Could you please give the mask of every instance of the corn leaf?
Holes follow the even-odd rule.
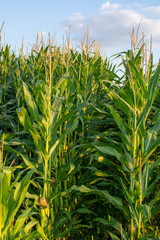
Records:
[[[21,205],[25,197],[25,195],[28,189],[30,183],[30,179],[34,171],[35,170],[30,170],[25,176],[22,180],[22,181],[17,184],[14,194],[12,194],[8,200],[8,211],[7,218],[5,222],[4,226],[2,230],[2,234],[5,235],[13,220]]]
[[[27,110],[23,107],[18,109],[17,110],[17,114],[21,123],[25,129],[27,131],[33,136],[34,142],[37,148],[44,153],[45,152],[44,145],[40,136],[40,135],[36,129],[32,127],[32,126]]]
[[[137,129],[138,129],[143,121],[145,121],[149,113],[151,107],[156,95],[157,91],[157,86],[159,78],[160,72],[160,64],[159,64],[154,74],[151,78],[149,82],[148,92],[148,96],[147,101],[145,105],[144,109],[141,114],[138,120],[137,125]]]
[[[39,114],[38,109],[32,95],[31,94],[29,90],[27,85],[23,82],[23,89],[25,100],[27,104],[28,109],[32,117],[40,124],[41,124],[41,118]]]

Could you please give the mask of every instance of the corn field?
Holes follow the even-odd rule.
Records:
[[[71,48],[69,33],[61,48],[49,36],[47,44],[37,36],[37,40],[30,53],[25,55],[22,48],[17,55],[8,45],[1,44],[0,49],[0,145],[1,149],[0,162],[0,240],[30,240],[39,239],[52,240],[56,239],[61,240],[77,239],[88,240],[111,240],[139,240],[160,239],[160,126],[160,64],[153,65],[153,55],[151,49],[147,56],[146,44],[143,38],[139,43],[137,39],[137,35],[132,32],[131,49],[120,53],[115,56],[121,60],[119,66],[113,65],[108,58],[104,58],[100,53],[100,49],[91,42],[87,31],[78,49]]]

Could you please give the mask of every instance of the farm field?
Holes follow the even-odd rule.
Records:
[[[153,65],[153,56],[151,52],[147,55],[146,45],[144,41],[136,42],[136,36],[132,35],[132,45],[130,50],[120,53],[115,56],[121,60],[121,64],[116,66],[100,54],[100,49],[94,47],[94,42],[90,42],[87,31],[79,47],[75,49],[70,46],[70,36],[68,35],[62,47],[58,47],[49,35],[48,44],[44,43],[43,38],[38,39],[29,54],[24,54],[22,48],[18,55],[7,45],[1,44],[0,53],[0,146],[1,150],[0,161],[0,240],[31,240],[36,239],[81,240],[119,240],[155,240],[160,239],[160,90],[160,63]]]

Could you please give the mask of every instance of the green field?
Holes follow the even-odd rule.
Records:
[[[22,48],[17,56],[10,46],[1,44],[0,53],[0,146],[1,150],[0,165],[0,239],[5,240],[64,239],[83,240],[117,240],[160,239],[160,113],[160,64],[153,65],[153,56],[151,52],[147,54],[145,41],[138,42],[132,34],[132,45],[130,50],[115,55],[121,62],[119,66],[114,65],[109,59],[101,56],[99,48],[94,46],[94,42],[90,42],[87,31],[78,49],[71,48],[69,34],[63,46],[59,47],[52,41],[49,34],[48,44],[38,39],[29,54],[24,54]]]

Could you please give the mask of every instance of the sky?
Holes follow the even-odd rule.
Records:
[[[112,0],[108,1],[104,0],[27,0],[1,0],[0,25],[5,21],[1,36],[2,45],[4,42],[10,45],[12,49],[20,49],[22,44],[22,39],[23,39],[25,49],[30,49],[36,41],[36,35],[41,32],[46,40],[49,32],[53,37],[54,35],[58,45],[62,44],[63,35],[66,36],[66,31],[69,31],[69,25],[71,28],[71,42],[78,45],[84,34],[88,26],[90,30],[90,39],[100,43],[101,50],[109,57],[114,54],[131,48],[130,38],[133,27],[136,31],[140,22],[139,41],[142,36],[142,31],[144,34],[146,43],[149,50],[149,45],[151,36],[152,34],[152,47],[154,60],[158,61],[160,54],[160,0]]]

